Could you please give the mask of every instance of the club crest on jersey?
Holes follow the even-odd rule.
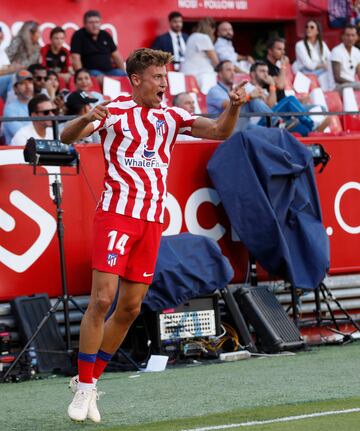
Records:
[[[166,124],[165,120],[157,120],[156,123],[156,132],[159,136],[163,136],[166,132]]]
[[[118,254],[114,253],[108,253],[107,260],[107,264],[111,267],[115,266],[117,261]]]

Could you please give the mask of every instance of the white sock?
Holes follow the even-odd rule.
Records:
[[[87,383],[79,382],[77,386],[77,390],[88,391],[90,391],[95,388],[95,387],[94,383]]]

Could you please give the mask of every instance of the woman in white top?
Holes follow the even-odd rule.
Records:
[[[185,58],[180,70],[187,75],[194,75],[196,78],[201,89],[205,87],[211,86],[216,84],[216,77],[214,70],[214,68],[219,62],[214,46],[215,32],[216,26],[215,21],[211,18],[205,18],[200,21],[195,28],[195,31],[189,37],[186,44]],[[215,80],[213,84],[207,85],[210,80]]]
[[[314,20],[309,20],[306,25],[305,30],[305,35],[303,40],[297,42],[295,47],[296,55],[296,60],[293,66],[294,72],[300,71],[305,74],[315,74],[318,78],[321,88],[326,91],[334,88],[334,82],[331,70],[330,51],[326,43],[322,40],[320,23]]]

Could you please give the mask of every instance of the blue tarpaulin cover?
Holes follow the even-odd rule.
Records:
[[[234,229],[249,251],[261,265],[265,269],[270,273],[282,277],[291,282],[294,287],[305,289],[315,289],[323,279],[329,267],[329,241],[323,225],[319,199],[314,176],[312,156],[311,152],[287,131],[274,128],[257,128],[241,133],[237,133],[219,146],[208,164],[208,172]]]
[[[184,233],[179,235],[162,237],[154,278],[143,304],[147,308],[154,311],[175,307],[192,298],[213,293],[217,289],[223,289],[235,275],[227,258],[222,255],[220,247],[214,240],[203,236]]]

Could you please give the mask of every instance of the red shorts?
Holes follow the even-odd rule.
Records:
[[[94,220],[94,236],[92,268],[104,272],[116,274],[131,281],[142,283],[149,285],[152,281],[157,259],[158,252],[163,226],[161,223],[151,222],[122,215],[116,213],[101,211],[97,211]]]

